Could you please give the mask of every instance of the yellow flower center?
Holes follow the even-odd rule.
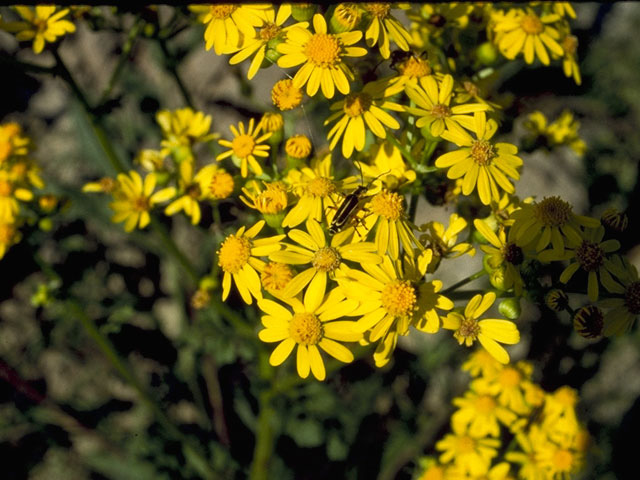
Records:
[[[471,342],[475,341],[477,337],[480,332],[480,328],[477,320],[470,318],[464,318],[461,323],[460,326],[454,335],[454,337],[460,341]]]
[[[196,199],[200,197],[202,193],[200,187],[197,183],[196,183],[189,185],[186,189],[185,193],[192,198]]]
[[[251,253],[251,243],[248,238],[236,236],[232,234],[224,240],[218,252],[218,265],[226,272],[234,274],[240,271],[240,270],[249,260]]]
[[[387,17],[389,13],[391,7],[391,3],[367,3],[362,6],[372,15],[380,19],[383,19]]]
[[[514,265],[520,265],[524,260],[524,255],[522,249],[514,243],[507,243],[502,250],[502,253],[506,261]]]
[[[565,53],[565,55],[570,56],[575,54],[578,46],[578,38],[572,35],[567,35],[561,43],[561,45]]]
[[[225,19],[231,16],[231,15],[238,7],[238,5],[230,4],[219,4],[210,6],[210,12],[211,16],[215,19]]]
[[[368,111],[371,106],[372,102],[372,98],[369,94],[362,92],[358,93],[353,93],[346,96],[344,103],[343,109],[346,115],[352,117],[356,117],[361,115]]]
[[[640,281],[635,281],[629,285],[625,291],[625,304],[630,313],[635,315],[640,314]]]
[[[261,283],[266,290],[279,291],[286,287],[293,277],[293,271],[288,265],[276,262],[271,262],[266,264],[261,274]]]
[[[500,373],[498,378],[500,385],[507,389],[513,388],[519,385],[522,379],[522,376],[520,372],[514,368],[510,367],[505,367]]]
[[[296,159],[303,159],[309,156],[312,149],[312,145],[310,140],[306,136],[302,135],[296,135],[286,140],[285,146],[285,152],[290,156]]]
[[[553,196],[551,197],[545,197],[541,202],[534,204],[534,215],[543,225],[551,227],[560,227],[566,224],[570,220],[572,212],[572,208],[570,204],[564,201],[557,196]]]
[[[311,262],[314,268],[322,272],[331,272],[338,268],[341,262],[341,258],[338,251],[331,247],[323,247],[315,252]]]
[[[281,31],[280,27],[274,23],[268,23],[260,29],[259,36],[262,41],[267,42],[277,37]]]
[[[133,199],[132,204],[133,209],[140,212],[147,211],[150,209],[150,203],[148,198],[144,196],[140,196],[138,197]]]
[[[195,310],[199,310],[203,309],[210,303],[211,299],[211,295],[209,291],[205,289],[198,289],[191,298],[191,304]]]
[[[403,197],[394,192],[382,191],[373,197],[369,205],[371,212],[392,221],[396,221],[401,218],[404,212],[403,203]]]
[[[258,194],[255,198],[254,202],[257,210],[264,214],[275,214],[280,212],[286,208],[288,203],[286,189],[281,182],[275,182],[271,184],[266,184],[266,189]]]
[[[15,233],[15,228],[12,224],[4,223],[0,225],[0,245],[5,245],[5,246],[9,245],[12,241]]]
[[[340,62],[341,47],[338,39],[334,35],[328,34],[323,34],[315,33],[308,41],[305,47],[304,53],[310,62],[321,68],[326,68],[334,66]]]
[[[5,180],[0,180],[0,197],[7,197],[11,195],[13,189],[11,183]]]
[[[496,407],[496,402],[492,396],[488,395],[480,395],[476,400],[475,405],[476,409],[479,413],[486,414],[490,413],[494,411]]]
[[[214,173],[209,184],[209,188],[212,198],[217,199],[223,199],[228,197],[232,194],[234,187],[234,181],[232,176],[227,171],[219,170]]]
[[[328,196],[330,194],[335,192],[336,188],[332,181],[330,179],[323,177],[317,177],[307,182],[306,187],[306,194],[313,197],[319,197],[323,198]]]
[[[397,280],[385,286],[381,293],[381,302],[384,309],[390,314],[394,316],[405,316],[412,315],[416,307],[417,299],[415,289],[409,281],[403,281]]]
[[[581,245],[576,250],[576,257],[583,269],[589,272],[597,270],[603,263],[605,253],[599,244],[587,241],[583,241]]]
[[[528,14],[523,17],[521,22],[521,26],[525,33],[532,35],[538,35],[543,31],[544,27],[543,23],[540,20],[535,14]]]
[[[434,105],[430,112],[433,117],[443,119],[441,118],[446,118],[451,117],[452,113],[450,109],[447,105],[441,104],[438,104]]]
[[[457,438],[457,451],[462,454],[474,452],[475,448],[475,443],[474,439],[469,436],[461,436]]]
[[[241,134],[234,138],[232,142],[232,149],[235,155],[239,158],[243,159],[247,157],[252,153],[254,148],[256,144],[254,138],[247,134]]]
[[[38,33],[38,34],[42,34],[45,33],[48,27],[48,20],[45,18],[41,18],[37,17],[32,20],[34,26]]]
[[[300,105],[303,98],[303,94],[301,89],[293,85],[293,81],[290,79],[279,80],[273,87],[271,94],[272,101],[276,107],[282,111],[290,110]]]
[[[596,338],[601,336],[604,324],[604,316],[601,309],[594,305],[587,305],[577,311],[573,318],[573,326],[578,334],[585,338]],[[568,399],[560,399],[566,401]]]
[[[486,166],[490,164],[492,160],[496,155],[494,148],[492,144],[486,140],[477,140],[472,143],[470,150],[470,154],[473,159],[475,163],[481,166]]]
[[[102,191],[106,193],[112,193],[117,187],[117,182],[113,179],[109,177],[104,177],[99,180],[99,184]]]
[[[399,73],[402,75],[407,76],[411,78],[421,78],[429,75],[433,72],[428,61],[424,59],[412,55],[404,62],[398,66]]]
[[[324,333],[322,324],[316,316],[310,313],[296,313],[292,318],[290,322],[289,331],[290,337],[297,343],[304,346],[315,345],[322,339]]]
[[[552,458],[553,470],[557,472],[567,472],[571,471],[573,466],[574,458],[573,454],[569,450],[563,449],[558,449],[554,454]]]

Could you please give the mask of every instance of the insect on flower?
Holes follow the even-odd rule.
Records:
[[[346,195],[338,207],[329,228],[329,233],[333,235],[341,231],[355,216],[361,207],[361,202],[365,194],[376,180],[390,171],[384,172],[373,179],[365,186],[361,168],[360,172],[363,184],[358,186],[352,193]]]

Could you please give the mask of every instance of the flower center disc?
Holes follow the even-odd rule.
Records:
[[[481,166],[485,166],[490,164],[492,160],[496,155],[492,144],[485,140],[478,140],[473,142],[470,152],[471,156],[476,163]]]
[[[604,257],[604,252],[601,247],[597,244],[586,241],[583,241],[576,251],[576,257],[583,269],[589,272],[597,270],[603,263]]]
[[[541,33],[544,28],[543,24],[537,16],[532,14],[528,14],[523,17],[521,24],[522,28],[525,33],[532,35],[537,35]]]
[[[331,272],[338,268],[341,262],[341,258],[337,250],[331,247],[323,247],[318,250],[314,255],[312,259],[312,264],[314,268],[320,271],[325,272]]]
[[[566,224],[569,220],[573,209],[569,203],[564,201],[556,196],[545,198],[534,206],[534,215],[543,225],[551,227],[560,227]]]
[[[373,213],[384,217],[389,220],[395,221],[400,218],[404,211],[402,203],[403,199],[400,195],[394,192],[383,191],[375,195],[370,204],[370,209]]]
[[[262,27],[259,33],[260,39],[267,42],[277,37],[281,30],[279,26],[274,23],[268,23],[263,27]]]
[[[247,238],[230,235],[223,243],[218,251],[219,265],[225,272],[235,274],[246,264],[250,257],[251,251],[251,243]]]
[[[323,326],[319,319],[314,315],[310,313],[296,313],[292,318],[290,322],[289,331],[290,337],[298,344],[307,346],[316,344],[323,338]]]
[[[144,196],[140,196],[133,200],[133,209],[137,211],[148,211],[150,208],[149,199]]]
[[[255,146],[255,140],[250,135],[244,134],[238,136],[233,139],[232,144],[232,149],[235,155],[240,158],[246,158],[252,153]]]
[[[231,16],[231,15],[238,7],[237,5],[229,4],[220,4],[216,5],[212,5],[210,8],[210,13],[214,19],[225,19]]]
[[[432,71],[428,61],[420,58],[417,58],[413,55],[404,62],[399,66],[399,70],[401,74],[413,78],[419,78],[424,77],[431,74]]]
[[[521,248],[515,244],[511,243],[507,243],[503,250],[503,254],[506,261],[514,265],[520,265],[524,260],[524,255]]]
[[[478,397],[475,405],[478,412],[482,413],[487,414],[491,412],[495,409],[496,403],[494,399],[489,395],[483,395]]]
[[[437,104],[432,108],[431,113],[434,117],[442,119],[442,118],[446,118],[450,117],[452,113],[449,107],[445,105],[441,104]]]
[[[408,281],[395,281],[385,286],[381,293],[381,302],[384,309],[390,314],[394,316],[407,316],[412,314],[416,306],[417,300],[415,289]]]
[[[293,277],[293,273],[290,267],[286,264],[275,262],[270,262],[265,266],[261,275],[261,281],[265,289],[277,291],[281,290],[287,286],[289,282]]]
[[[568,472],[571,470],[573,462],[573,454],[569,451],[564,449],[560,449],[553,455],[553,463],[556,471],[561,472]]]
[[[335,187],[333,183],[330,179],[323,177],[317,177],[307,183],[306,188],[307,194],[313,197],[327,197],[331,193],[335,192]]]
[[[363,5],[366,10],[372,15],[376,17],[381,19],[387,17],[391,7],[391,3],[367,3]]]
[[[515,387],[520,384],[521,378],[521,374],[517,370],[513,368],[507,367],[500,372],[499,377],[499,383],[506,388],[511,388]]]
[[[304,53],[309,60],[311,62],[317,66],[325,68],[333,66],[340,62],[340,44],[337,38],[330,34],[321,34],[315,33],[309,40],[306,45]]]
[[[344,101],[344,107],[343,107],[345,114],[351,117],[355,117],[359,116],[368,111],[371,106],[372,102],[371,96],[366,93],[355,93],[347,95]]]
[[[221,199],[226,198],[232,194],[234,186],[233,177],[229,173],[222,171],[218,171],[212,176],[211,181],[209,185],[209,189],[214,199]]]

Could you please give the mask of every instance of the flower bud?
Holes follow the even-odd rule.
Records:
[[[520,298],[512,297],[513,298],[508,298],[501,301],[498,307],[499,313],[506,318],[511,320],[515,320],[520,317],[521,311]]]

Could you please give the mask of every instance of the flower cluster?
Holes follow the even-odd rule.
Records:
[[[539,146],[541,144],[546,145],[551,148],[562,145],[567,145],[579,155],[583,156],[586,150],[586,142],[577,134],[581,124],[576,120],[571,112],[564,110],[556,120],[549,122],[545,115],[539,111],[535,111],[528,115],[524,123],[525,128],[530,131],[531,137],[527,140],[533,145]]]
[[[471,373],[473,380],[464,395],[453,400],[456,409],[451,417],[451,431],[435,444],[438,456],[426,456],[419,460],[420,471],[417,477],[421,480],[448,479],[479,479],[506,480],[516,478],[524,480],[552,480],[558,478],[570,478],[583,468],[590,441],[589,433],[577,418],[576,407],[578,400],[577,392],[566,385],[550,393],[545,391],[532,380],[533,367],[531,363],[521,361],[511,365],[502,365],[483,351],[478,349],[462,367]]]
[[[63,9],[58,9],[58,7],[50,5],[39,5],[34,8],[23,6],[14,6],[15,10],[21,18],[21,21],[16,21],[4,23],[0,23],[0,28],[14,34],[17,41],[32,41],[32,49],[35,54],[41,53],[44,49],[46,43],[54,43],[58,38],[70,33],[75,32],[76,28],[74,24],[65,18],[69,12],[69,8]]]

